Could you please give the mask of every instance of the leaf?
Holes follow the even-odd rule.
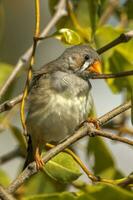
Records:
[[[63,193],[59,193],[47,194],[37,195],[25,198],[21,199],[24,200],[77,200],[78,198],[73,194],[69,192],[61,192]]]
[[[103,72],[106,73],[115,73],[132,70],[133,66],[132,59],[133,61],[133,56],[131,52],[132,52],[133,40],[132,40],[127,43],[121,44],[115,47],[104,53],[103,58]],[[131,96],[131,92],[130,91],[132,87],[133,77],[133,76],[127,76],[127,77],[111,79],[108,79],[107,82],[108,85],[114,93],[118,93],[122,92],[125,87],[127,90],[127,96]],[[96,36],[96,42],[98,47],[103,46],[106,44],[119,36],[121,32],[121,30],[115,29],[111,27],[107,26],[102,28],[101,28],[97,31]],[[106,34],[106,38],[105,36]]]
[[[81,175],[78,164],[74,160],[71,156],[66,153],[62,152],[63,153],[60,153],[52,159],[47,163],[46,164],[44,169],[47,174],[54,179],[62,182],[65,183],[71,182],[77,179]]]
[[[59,40],[66,44],[71,45],[77,45],[82,43],[83,41],[79,34],[76,32],[70,29],[64,28],[63,29],[59,29],[58,31],[51,35],[46,38],[53,37],[54,37]]]
[[[99,185],[88,186],[87,189],[89,194],[97,200],[105,199],[110,200],[132,200],[133,198],[133,192],[127,190],[119,187],[117,186],[112,185],[98,184]]]
[[[1,169],[0,170],[0,185],[4,186],[8,186],[10,182],[10,180],[6,173]]]
[[[86,185],[85,190],[83,191],[78,192],[74,194],[75,193],[67,192],[48,194],[43,194],[39,195],[31,196],[24,198],[21,199],[24,200],[102,200],[100,199],[107,200],[132,200],[133,198],[133,192],[119,187],[117,186],[101,184],[96,184],[98,185]]]
[[[104,27],[99,27],[96,32],[95,37],[96,44],[97,48],[101,48],[102,47],[116,38],[122,33],[122,30],[115,29],[111,26],[102,26]],[[111,56],[115,48],[116,50],[117,46],[114,46],[116,47],[110,49],[107,51],[102,55],[103,59],[106,59],[107,60],[109,56]],[[106,68],[106,65],[105,66]]]
[[[93,155],[94,157],[95,162],[94,167],[94,173],[98,175],[106,170],[106,169],[114,167],[114,161],[112,156],[110,152],[102,138],[98,137],[96,138],[91,138],[89,139],[88,148],[87,147],[88,151],[88,156]]]
[[[132,87],[131,94],[131,120],[133,126],[133,89]]]
[[[129,0],[127,0],[124,5],[124,9],[128,17],[128,19],[133,19],[133,11],[132,13],[133,9],[133,1]]]
[[[12,69],[12,65],[5,63],[0,63],[0,88],[2,86],[5,81],[8,77],[10,73],[11,73],[13,68]]]
[[[90,21],[90,22],[93,32],[94,33],[96,29],[97,20],[98,16],[97,14],[98,12],[99,0],[92,0],[94,1],[90,0],[88,2],[89,15]]]
[[[46,193],[50,193],[57,192],[61,191],[65,189],[66,185],[62,184],[61,184],[50,178],[47,174],[43,172],[40,172],[30,178],[25,184],[24,187],[24,192],[23,196],[28,196]]]
[[[72,9],[68,11],[70,15],[65,17],[61,18],[57,24],[57,29],[66,28],[68,28],[76,31],[84,40],[85,41],[90,42],[92,37],[92,35],[95,31],[98,17],[97,12],[99,5],[100,0],[77,0],[79,1],[72,0]],[[50,10],[52,14],[53,15],[56,9],[55,10],[58,1],[56,0],[50,0],[49,3]]]
[[[115,74],[119,72],[132,70],[133,66],[129,61],[116,50],[115,50],[112,55],[108,61],[108,69],[109,73],[113,73]],[[120,78],[108,79],[107,82],[113,92],[116,93],[122,92],[124,88],[129,89],[126,91],[130,93],[131,87],[132,89],[133,81],[133,76],[128,76],[126,77]]]

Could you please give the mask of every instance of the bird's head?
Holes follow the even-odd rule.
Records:
[[[80,74],[84,73],[86,70],[88,74],[95,73],[100,74],[101,72],[101,61],[99,56],[97,52],[89,46],[87,45],[78,45],[67,49],[65,51],[63,54],[64,60],[66,60],[68,64],[69,70],[71,70],[75,73]]]

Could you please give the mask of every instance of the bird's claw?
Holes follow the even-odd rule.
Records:
[[[43,162],[42,158],[38,159],[35,160],[36,164],[37,170],[39,170],[43,169],[44,164],[44,160]]]
[[[92,123],[96,128],[96,129],[100,130],[99,120],[95,118],[88,118],[87,122],[90,123]]]
[[[41,155],[39,153],[38,147],[36,150],[35,157],[36,166],[37,170],[43,169],[44,164],[44,160],[43,162]]]

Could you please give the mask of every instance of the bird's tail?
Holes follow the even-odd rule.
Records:
[[[31,136],[29,136],[28,143],[27,153],[27,157],[23,167],[23,171],[28,165],[28,164],[34,161],[33,152],[33,148],[32,143]]]

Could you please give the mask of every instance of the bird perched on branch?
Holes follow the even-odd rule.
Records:
[[[41,157],[41,153],[46,143],[57,143],[63,140],[74,133],[74,132],[79,125],[88,119],[89,114],[92,108],[91,85],[89,81],[89,77],[91,73],[101,73],[100,62],[100,58],[96,51],[87,45],[78,45],[67,49],[64,52],[60,57],[53,61],[47,64],[40,69],[34,72],[29,91],[28,100],[28,111],[26,123],[28,133],[30,137],[29,140],[28,154],[27,159],[25,163],[24,168],[31,162],[35,160],[38,169],[42,168],[44,163]]]

